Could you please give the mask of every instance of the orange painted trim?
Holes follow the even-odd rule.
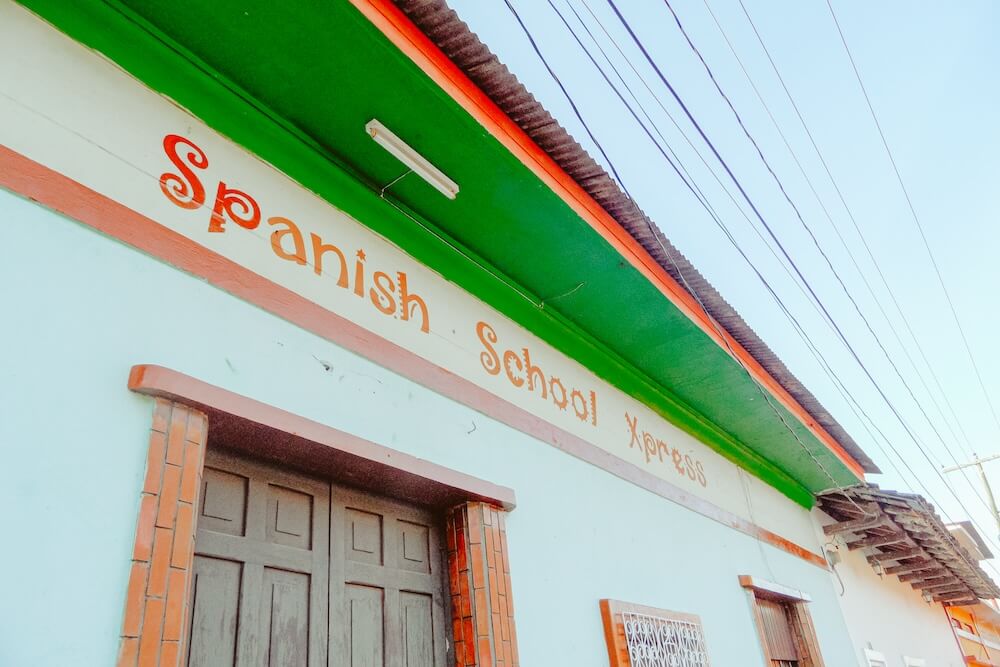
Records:
[[[383,34],[553,191],[671,301],[680,310],[724,350],[748,369],[752,376],[778,400],[860,479],[864,479],[864,469],[763,367],[722,325],[714,321],[688,292],[680,286],[638,242],[448,58],[391,0],[351,0],[352,4],[374,24]]]
[[[134,365],[128,377],[128,388],[138,393],[215,410],[332,448],[389,469],[416,476],[457,490],[469,499],[491,503],[509,511],[516,506],[515,494],[512,490],[375,443],[202,381],[171,369],[155,365]]]
[[[193,275],[241,299],[436,392],[657,495],[824,569],[828,567],[823,557],[692,494],[659,477],[541,419],[523,409],[320,306],[87,187],[0,144],[0,185]],[[137,386],[151,380],[139,378]]]

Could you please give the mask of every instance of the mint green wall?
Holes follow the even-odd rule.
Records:
[[[0,189],[0,229],[4,231],[0,283],[5,309],[0,336],[0,404],[4,407],[0,425],[0,498],[4,546],[0,551],[0,571],[6,573],[0,615],[0,665],[111,665],[116,653],[152,401],[127,391],[128,368],[137,363],[157,363],[374,441],[515,489],[519,505],[507,522],[522,665],[607,665],[597,600],[604,596],[702,615],[714,665],[762,665],[757,639],[738,574],[751,574],[807,591],[828,666],[856,665],[831,578],[824,571],[688,511],[412,383],[189,276]]]

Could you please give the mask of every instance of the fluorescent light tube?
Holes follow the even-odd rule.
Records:
[[[459,186],[376,119],[372,119],[364,127],[373,140],[398,159],[429,184],[450,199],[454,200],[459,192]]]

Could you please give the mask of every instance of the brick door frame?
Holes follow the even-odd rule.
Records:
[[[505,523],[505,515],[515,506],[514,491],[387,448],[159,366],[141,365],[131,368],[128,389],[154,398],[145,475],[141,493],[117,663],[119,667],[178,667],[185,659],[198,506],[211,418],[219,415],[243,421],[247,426],[294,436],[294,455],[305,456],[309,443],[324,456],[327,466],[352,466],[370,476],[393,480],[389,488],[404,500],[424,499],[443,510],[446,535],[448,569],[447,584],[452,605],[452,625],[455,667],[517,667],[518,663]]]

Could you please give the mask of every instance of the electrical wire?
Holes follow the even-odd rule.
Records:
[[[926,235],[923,225],[913,203],[898,166],[861,76],[860,72],[830,0],[826,0],[827,5],[864,98],[896,177],[931,263],[938,281],[946,300],[983,394],[998,430],[1000,430],[1000,419],[986,386],[953,301]]]
[[[660,232],[636,204],[624,183],[619,179],[619,184],[629,200],[641,216],[687,290],[697,302],[730,355],[748,376],[766,403],[778,418],[782,425],[793,437],[818,468],[831,481],[832,487],[844,492],[846,487],[838,482],[823,463],[802,440],[773,402],[772,398],[733,349],[728,337],[709,312],[697,291],[692,287],[678,266],[669,247],[662,241]],[[548,63],[530,32],[509,0],[504,1],[524,33],[536,54],[571,105],[578,119],[590,136],[594,136],[582,114],[558,76]],[[664,152],[664,157],[678,175],[698,198],[697,192],[684,178],[681,171]],[[851,499],[851,501],[863,516],[873,516]],[[601,150],[613,172],[618,174],[607,155]]]
[[[972,453],[972,445],[953,407],[911,326],[898,302],[869,246],[857,221],[799,109],[775,62],[748,12],[744,3],[740,0],[740,5],[795,113],[858,235],[887,292],[937,386],[961,434],[961,439],[917,365],[907,346],[891,322],[891,318],[867,277],[858,260],[822,198],[792,145],[718,18],[708,0],[703,0],[704,5],[751,88],[762,106],[836,235],[906,358],[953,438],[969,457]]]
[[[698,58],[717,91],[735,117],[744,134],[754,147],[758,156],[776,183],[785,199],[792,208],[799,222],[807,232],[817,250],[823,258],[827,266],[895,373],[903,386],[946,451],[958,466],[958,460],[902,373],[847,286],[811,228],[806,222],[799,209],[789,195],[782,182],[767,160],[757,142],[749,131],[740,115],[727,95],[718,82],[711,68],[691,39],[678,15],[669,0],[663,0],[688,46]],[[979,493],[966,475],[965,479],[976,496],[988,508],[987,502]],[[610,5],[614,8],[614,0],[608,0]],[[626,24],[629,33],[635,35]],[[938,460],[937,465],[943,467]],[[854,354],[853,347],[850,352]]]
[[[911,326],[890,287],[832,173],[763,39],[743,1],[739,0],[742,10],[797,116],[839,197],[884,285],[901,318],[945,400],[953,418],[958,425],[964,441],[959,437],[927,383],[898,332],[892,324],[888,314],[861,268],[857,260],[821,198],[777,120],[707,0],[703,0],[704,4],[746,79],[767,114],[844,248],[872,298],[889,327],[891,332],[955,442],[971,457],[973,447],[953,407]],[[988,509],[987,503],[964,468],[958,468],[965,483]],[[959,466],[958,458],[937,433],[954,465]],[[930,419],[925,411],[924,416],[930,423]]]
[[[569,99],[578,119],[586,128],[586,130],[590,136],[594,136],[575,103],[572,101],[571,97],[562,82],[558,80],[558,76],[547,62],[534,39],[531,36],[530,32],[527,27],[520,18],[512,4],[507,0],[506,1],[508,8],[514,16],[520,26],[525,33],[533,47],[537,56],[542,60],[550,74],[557,83],[564,95]],[[645,221],[649,226],[651,231],[672,264],[678,274],[690,293],[693,295],[708,315],[707,309],[701,301],[698,295],[690,286],[674,260],[669,249],[660,238],[658,231],[652,224],[644,214],[642,214]],[[794,430],[788,424],[774,405],[770,402],[770,398],[760,385],[757,384],[758,389],[767,402],[772,408],[777,416],[781,419],[785,426],[796,438],[805,451],[811,456],[813,456],[813,459],[830,478],[835,483],[837,482],[822,465],[812,454],[811,452],[798,437]],[[701,197],[698,196],[698,191],[686,182],[679,168],[671,162],[672,167],[679,177],[681,177],[696,196],[701,202]],[[722,340],[726,342],[727,347],[729,347],[728,341],[722,331],[717,328],[717,333]],[[623,189],[634,206],[635,201],[625,187],[623,183],[622,185]],[[858,510],[864,515],[868,515],[867,511],[859,507],[855,504]],[[744,369],[756,383],[756,379],[750,374],[748,369],[744,366]],[[709,320],[712,322],[713,326],[718,327],[717,323],[709,316]],[[635,116],[635,112],[630,109],[631,112],[636,119],[641,124],[637,116]],[[610,160],[606,153],[605,154],[602,149],[602,153],[609,162],[610,163]],[[602,71],[605,80],[610,86],[610,82]],[[615,89],[618,94],[620,99],[624,102],[623,98],[621,98],[621,94]],[[731,347],[729,349],[731,355],[735,355]],[[663,153],[664,157],[670,162],[670,160],[665,153]],[[613,172],[617,173],[614,169],[612,164],[608,165],[612,167]],[[714,218],[715,217],[709,206],[707,209],[712,213]],[[956,496],[956,500],[960,503],[962,502]],[[837,488],[843,490],[843,487],[838,486]],[[565,19],[560,15],[563,20],[565,25]],[[592,56],[591,58],[592,62],[594,62]],[[621,183],[620,178],[618,183]],[[931,495],[928,491],[929,497]]]

